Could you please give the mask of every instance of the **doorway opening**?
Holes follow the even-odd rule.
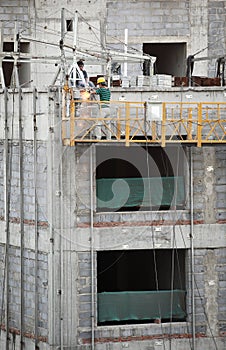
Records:
[[[168,74],[174,76],[185,76],[186,72],[186,43],[143,43],[143,52],[156,57],[156,61],[154,67],[154,74]],[[148,75],[148,73],[144,65],[144,75]]]

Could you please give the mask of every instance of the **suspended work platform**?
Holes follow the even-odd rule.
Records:
[[[193,144],[200,147],[204,144],[222,144],[226,143],[226,102],[157,102],[144,102],[110,101],[109,106],[109,115],[104,118],[102,114],[104,108],[99,101],[86,99],[86,97],[76,99],[69,90],[63,90],[62,113],[62,138],[63,144],[73,146],[78,143],[122,143],[128,146],[133,143],[138,143],[158,144],[164,147],[170,143]],[[98,134],[97,129],[101,130],[101,139]]]

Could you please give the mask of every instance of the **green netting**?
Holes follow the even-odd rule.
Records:
[[[185,200],[184,181],[184,177],[155,177],[153,178],[111,178],[97,179],[97,208],[110,208],[115,209],[123,207],[132,207],[136,206],[141,207],[178,206],[183,206]]]
[[[183,319],[186,317],[185,304],[185,296],[186,292],[183,290],[174,290],[172,291],[140,291],[108,292],[98,293],[98,322],[133,320],[152,320],[160,318],[161,319]]]

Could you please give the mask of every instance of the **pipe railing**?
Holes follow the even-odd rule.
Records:
[[[62,139],[64,144],[73,146],[77,143],[84,142],[93,142],[97,143],[106,142],[118,142],[123,143],[127,146],[133,143],[141,142],[148,143],[158,143],[163,147],[168,143],[184,143],[195,144],[200,147],[204,144],[213,144],[226,143],[226,102],[166,102],[158,103],[144,102],[110,101],[109,105],[110,109],[110,116],[104,119],[101,115],[102,104],[98,101],[94,101],[78,99],[74,99],[72,95],[68,98],[68,93],[64,91],[63,95],[62,114]],[[96,139],[96,129],[101,126],[102,131],[101,138]],[[111,137],[107,137],[110,133]]]

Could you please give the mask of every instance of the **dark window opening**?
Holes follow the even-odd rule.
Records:
[[[66,29],[68,32],[72,32],[73,30],[73,21],[71,18],[70,20],[66,20]]]
[[[122,146],[116,147],[100,147],[97,147],[96,159],[97,161],[96,170],[97,204],[97,211],[127,211],[150,210],[156,210],[183,209],[185,204],[184,175],[184,171],[185,155],[182,147],[172,146],[162,148],[158,146],[144,147],[126,147]]]
[[[98,325],[108,324],[151,323],[159,319],[163,322],[175,321],[184,321],[186,317],[185,294],[185,250],[181,249],[172,250],[170,249],[162,250],[141,250],[119,251],[111,251],[97,252],[97,281],[98,303]]]
[[[30,74],[31,76],[30,67],[30,59],[28,58],[23,58],[23,62],[18,61],[17,66],[19,85],[28,87],[30,84]],[[4,57],[2,65],[3,69],[3,73],[6,87],[11,87],[13,84],[13,74],[14,64],[12,56],[6,54],[6,56]],[[5,52],[9,52],[13,53],[14,51],[14,43],[12,42],[4,42],[3,45],[3,51]],[[20,43],[18,49],[19,52],[24,53],[29,53],[30,51],[30,44],[28,43]]]
[[[185,76],[186,72],[186,43],[143,43],[143,52],[152,56],[156,56],[156,61],[154,67],[154,74],[167,74],[175,76]],[[143,69],[144,75],[149,75],[150,73],[146,63],[145,62]]]

